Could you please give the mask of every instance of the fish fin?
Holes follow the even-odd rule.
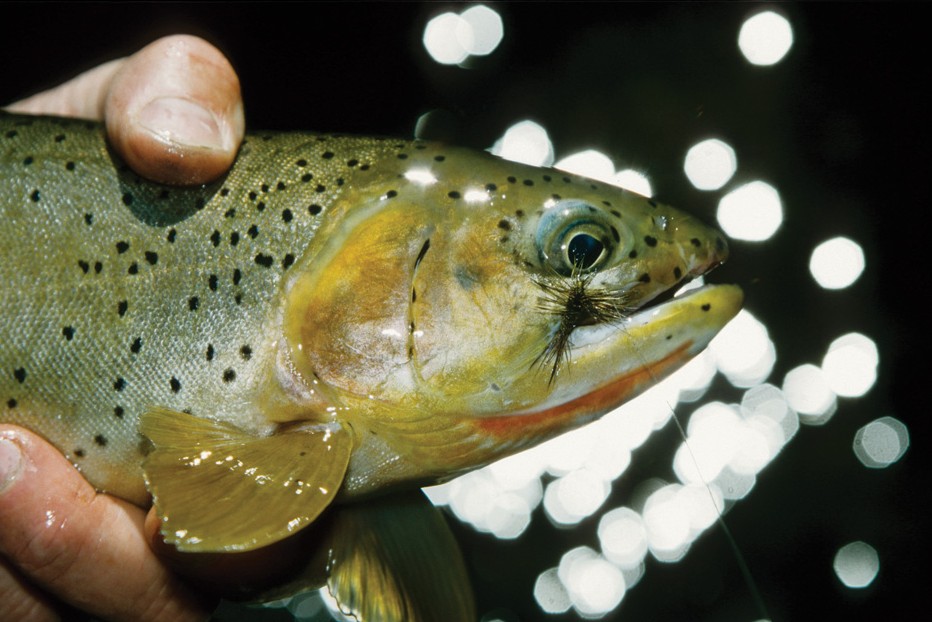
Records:
[[[229,424],[166,409],[154,409],[141,416],[140,431],[154,446],[143,463],[146,483],[162,522],[161,533],[167,542],[186,552],[246,551],[264,546],[285,538],[313,521],[331,502],[338,492],[346,471],[352,447],[351,435],[336,423],[264,437],[251,435]]]
[[[460,548],[443,517],[419,489],[338,508],[330,518],[328,580],[322,590],[342,613],[362,622],[412,622],[441,620],[455,622],[473,622],[477,619],[473,593]]]

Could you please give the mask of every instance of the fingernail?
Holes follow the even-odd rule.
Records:
[[[174,97],[161,97],[150,102],[138,113],[137,120],[141,126],[165,141],[179,145],[217,150],[223,150],[225,141],[219,124],[215,116],[205,108],[190,100]]]
[[[23,462],[22,453],[17,444],[5,438],[0,438],[0,494],[4,491],[14,482],[21,471]]]

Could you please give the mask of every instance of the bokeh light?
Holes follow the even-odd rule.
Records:
[[[780,15],[771,11],[764,11],[749,18],[743,23],[740,29],[738,39],[738,47],[747,60],[754,65],[767,66],[775,64],[782,60],[793,45],[793,31],[787,19]]]
[[[765,326],[749,311],[742,309],[738,314],[712,341],[709,346],[719,370],[736,387],[747,388],[763,382],[770,375],[776,360],[776,349]]]
[[[785,375],[782,389],[789,405],[798,413],[801,423],[812,425],[821,425],[827,422],[832,416],[837,408],[837,397],[830,387],[824,372],[817,366],[810,364],[803,364],[792,369]]]
[[[875,549],[870,545],[862,541],[854,541],[840,548],[834,558],[833,567],[837,577],[846,587],[858,589],[866,587],[873,582],[879,571],[879,558]]]
[[[550,614],[558,614],[567,612],[572,605],[568,592],[560,580],[557,568],[551,568],[544,571],[537,577],[533,590],[534,598],[543,612]]]
[[[647,176],[642,172],[631,169],[624,169],[614,174],[610,179],[610,183],[647,197],[651,197],[653,193],[652,186]]]
[[[694,145],[687,151],[684,164],[684,171],[691,183],[700,190],[717,190],[726,184],[733,176],[737,168],[737,160],[734,149],[726,143],[718,139],[708,139]]]
[[[621,568],[634,568],[643,562],[648,549],[646,530],[642,516],[629,507],[621,507],[604,514],[600,520],[597,532],[602,552],[607,559]]]
[[[888,467],[898,461],[906,452],[910,443],[908,428],[900,421],[892,417],[886,416],[875,420],[862,427],[856,432],[853,445],[854,452],[859,461],[866,467],[876,469]]]
[[[614,165],[609,157],[597,150],[589,149],[562,158],[554,164],[554,168],[586,177],[610,183],[615,173]]]
[[[501,17],[492,9],[483,5],[474,5],[461,13],[445,12],[433,18],[426,24],[422,40],[426,50],[433,60],[439,63],[449,65],[462,64],[470,55],[479,56],[488,55],[497,48],[503,37],[504,31]]]
[[[849,333],[833,341],[823,359],[821,367],[829,386],[837,395],[845,397],[861,397],[875,384],[879,357],[877,347],[873,340],[860,333]]]
[[[727,193],[719,202],[717,213],[718,223],[726,234],[735,239],[751,241],[765,241],[774,235],[783,222],[783,208],[779,193],[770,185],[762,181],[753,181]]]
[[[821,243],[814,250],[809,261],[809,270],[813,277],[820,286],[826,289],[842,289],[851,285],[858,279],[865,269],[865,258],[862,248],[856,242],[844,237],[836,237]]]
[[[547,132],[544,127],[533,121],[525,120],[514,124],[507,129],[503,136],[496,141],[489,151],[493,154],[508,160],[535,166],[549,166],[553,164],[554,158],[553,147]]]

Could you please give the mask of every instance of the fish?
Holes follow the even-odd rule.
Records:
[[[729,250],[722,234],[688,214],[624,189],[564,172],[508,162],[484,153],[433,142],[298,132],[249,133],[230,171],[215,182],[193,187],[163,186],[140,178],[112,151],[98,122],[1,113],[0,135],[0,421],[28,427],[54,444],[97,489],[158,511],[163,539],[183,552],[239,552],[270,546],[350,504],[445,481],[586,424],[635,396],[695,357],[742,307],[742,291],[735,285],[706,285],[672,298],[673,290],[725,262]]]

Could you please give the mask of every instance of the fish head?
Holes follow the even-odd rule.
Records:
[[[305,260],[288,291],[284,330],[294,372],[315,394],[314,403],[349,423],[361,436],[360,446],[378,446],[368,463],[410,463],[404,478],[417,471],[426,482],[475,468],[595,419],[658,381],[698,354],[741,307],[742,292],[735,286],[706,286],[658,304],[664,293],[724,262],[728,251],[722,235],[687,214],[626,190],[555,170],[534,168],[475,153],[433,146],[365,183],[356,178],[339,223],[323,234],[323,246]]]

